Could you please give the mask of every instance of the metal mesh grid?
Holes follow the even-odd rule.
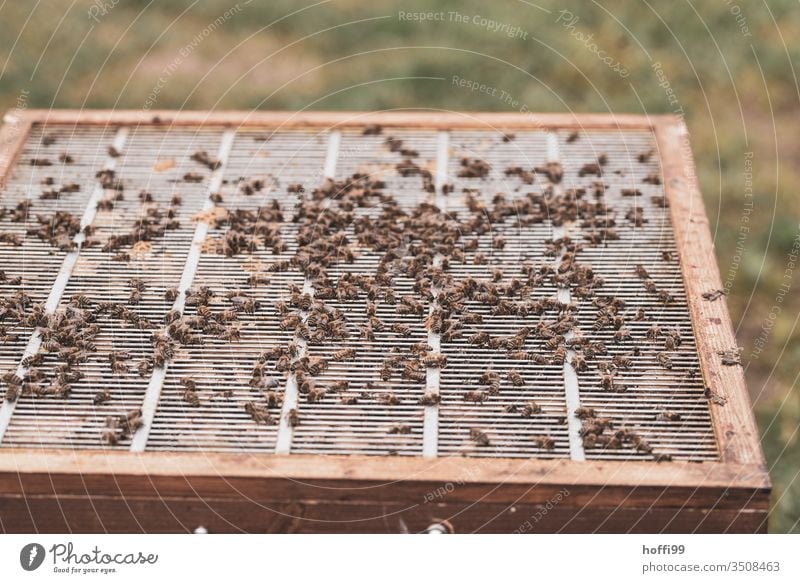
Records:
[[[653,459],[650,453],[700,461],[718,457],[668,215],[662,203],[658,157],[650,131],[559,132],[553,137],[542,131],[449,131],[386,129],[382,132],[291,130],[238,131],[224,167],[219,192],[208,192],[211,170],[191,157],[200,150],[216,154],[223,131],[205,128],[169,129],[145,126],[132,129],[116,163],[125,198],[100,207],[93,223],[97,245],[82,248],[60,301],[63,309],[74,294],[86,294],[92,302],[127,302],[132,277],[146,283],[139,304],[129,307],[154,325],[142,330],[109,315],[98,319],[97,349],[81,367],[85,375],[66,398],[23,396],[17,401],[0,446],[107,447],[98,439],[106,415],[139,407],[155,377],[137,375],[134,366],[152,351],[150,334],[161,329],[172,302],[164,294],[180,280],[199,220],[210,223],[190,287],[208,286],[215,294],[208,307],[214,312],[231,307],[225,292],[240,290],[259,303],[253,313],[238,313],[239,340],[206,339],[201,345],[181,345],[156,388],[157,406],[146,442],[146,450],[279,451],[282,432],[290,453],[421,455],[433,428],[434,455],[576,458],[575,434],[565,393],[565,376],[573,365],[549,358],[554,348],[535,333],[526,338],[517,351],[548,356],[543,362],[512,357],[511,352],[473,345],[468,338],[482,329],[492,336],[511,336],[524,327],[550,326],[573,313],[577,333],[592,342],[602,341],[609,350],[576,374],[579,404],[650,445],[648,450],[626,441],[616,448],[581,442],[587,459]],[[244,404],[263,400],[265,390],[251,382],[260,353],[297,339],[293,331],[281,328],[277,306],[289,299],[292,287],[313,292],[300,270],[290,264],[298,249],[294,209],[319,184],[358,173],[380,181],[405,214],[432,203],[459,221],[482,219],[499,200],[521,210],[488,223],[483,234],[467,234],[459,243],[464,255],[445,259],[448,280],[506,283],[529,276],[530,267],[557,266],[565,251],[553,252],[553,240],[565,235],[584,245],[574,255],[606,281],[595,296],[620,298],[632,339],[614,342],[615,327],[595,328],[601,308],[554,285],[547,277],[526,291],[526,299],[547,304],[540,313],[525,316],[493,314],[490,305],[468,298],[462,309],[482,317],[482,323],[465,323],[462,336],[440,343],[448,365],[425,380],[409,381],[397,373],[383,379],[380,368],[391,355],[408,354],[413,344],[440,342],[424,329],[423,318],[438,306],[417,295],[424,307],[423,316],[398,314],[394,306],[376,300],[375,315],[387,326],[368,342],[357,334],[368,318],[368,299],[326,300],[324,305],[345,314],[350,337],[330,343],[309,343],[303,354],[328,359],[339,349],[355,348],[357,359],[334,362],[312,380],[329,392],[320,400],[293,395],[297,402],[281,406],[292,376],[269,368],[272,421],[255,423]],[[49,172],[57,182],[79,182],[80,190],[33,207],[83,214],[117,129],[46,129],[34,128],[0,202],[10,208]],[[576,220],[554,226],[550,216],[530,222],[526,205],[533,195],[561,196],[577,188],[592,193],[597,180],[604,184],[605,228],[613,218],[618,239],[597,242],[585,237],[598,229]],[[278,252],[264,247],[228,257],[216,247],[230,226],[218,213],[257,210],[278,203],[284,218],[275,224],[284,245]],[[28,236],[19,255],[9,244],[0,243],[7,276],[23,275],[22,287],[37,301],[44,301],[65,255]],[[109,236],[128,231],[135,220],[153,207],[171,210],[178,225],[146,244],[137,244],[122,262],[101,249]],[[328,269],[329,280],[374,273],[383,254],[358,243],[355,220],[380,216],[383,203],[377,199],[354,210],[346,234],[356,255],[351,262],[338,261]],[[16,368],[33,328],[5,326],[19,338],[2,345],[0,361],[3,371]],[[602,386],[598,366],[616,357],[630,356],[631,370],[616,370],[613,379],[627,390],[618,393]],[[76,160],[69,165],[31,166],[29,161],[64,144]],[[499,375],[499,392],[476,402],[465,396],[486,384],[479,377],[489,369]],[[131,372],[112,375],[107,355],[112,350],[130,354]],[[634,266],[645,266],[653,287],[674,297],[666,304],[646,289]],[[414,280],[399,274],[392,283],[397,296],[415,295]],[[558,160],[564,178],[551,180],[537,166]],[[681,343],[664,351],[660,346],[672,328],[679,330]],[[489,163],[484,174],[471,178],[463,175],[474,161]],[[584,171],[600,155],[608,157],[600,177]],[[424,405],[419,401],[433,387],[440,395],[440,405]],[[47,375],[57,364],[57,356],[48,355],[41,367]],[[298,425],[287,428],[286,413],[296,407]],[[108,390],[110,398],[95,406],[93,400],[99,390]],[[410,326],[408,337],[392,332],[392,324]],[[186,397],[186,378],[197,384],[190,401]],[[41,147],[44,134],[57,136],[54,146]],[[183,317],[197,317],[198,306],[186,305]],[[4,217],[1,230],[21,229]],[[0,281],[5,296],[17,288]],[[640,322],[632,318],[639,308],[647,314]],[[113,199],[113,187],[101,200]]]
[[[151,352],[150,334],[160,326],[171,305],[165,298],[165,293],[180,277],[194,228],[192,217],[200,211],[206,186],[202,183],[187,182],[182,178],[187,172],[209,173],[189,158],[198,148],[214,148],[222,132],[214,130],[172,131],[168,134],[148,127],[133,128],[116,160],[115,178],[124,186],[123,197],[117,201],[114,189],[104,189],[102,200],[113,201],[113,208],[99,208],[93,222],[95,245],[82,248],[62,297],[60,308],[64,310],[75,293],[86,295],[93,304],[108,302],[125,306],[150,324],[145,329],[110,314],[99,316],[97,323],[101,331],[95,338],[96,352],[91,352],[81,369],[85,376],[74,384],[68,398],[23,396],[19,400],[4,439],[7,445],[55,447],[66,444],[84,448],[109,447],[98,439],[106,417],[140,407],[149,377],[137,374],[136,365]],[[110,237],[131,231],[137,220],[146,216],[148,209],[174,210],[179,226],[152,240],[124,246],[118,251],[103,250]],[[127,372],[113,373],[107,355],[112,351],[126,352],[129,356]],[[59,363],[58,354],[48,354],[40,370],[51,379]],[[146,287],[136,305],[129,303],[132,279],[139,279]],[[95,397],[102,391],[108,391],[108,399],[96,404]],[[114,259],[118,252],[130,254],[130,260]],[[170,204],[175,194],[181,197],[181,204]],[[112,447],[125,448],[127,444],[119,443]],[[68,152],[77,151],[70,142]],[[142,201],[141,192],[151,194]]]
[[[94,174],[103,166],[107,146],[113,140],[115,129],[85,128],[54,129],[46,131],[37,126],[32,132],[21,153],[0,199],[0,207],[7,209],[0,221],[0,232],[20,237],[23,244],[19,246],[7,241],[0,241],[0,268],[7,276],[6,281],[0,281],[0,293],[4,298],[23,290],[34,303],[43,303],[47,297],[66,253],[33,236],[26,236],[26,230],[39,224],[35,215],[49,216],[62,210],[80,216],[86,206],[95,184]],[[0,325],[4,326],[7,336],[0,344],[0,370],[14,369],[20,360],[33,328],[19,324],[10,318],[4,318]],[[79,186],[77,192],[62,192],[54,199],[40,197],[46,191],[57,191],[72,184]],[[28,212],[22,212],[19,222],[13,215],[19,204],[29,200],[32,205]],[[68,150],[75,160],[68,164],[61,162],[58,157]],[[30,165],[37,160],[50,162],[48,166]],[[42,183],[48,178],[52,178],[52,184]],[[17,277],[22,278],[19,284],[12,282]]]
[[[645,178],[661,175],[655,144],[650,134],[627,132],[587,132],[573,143],[561,142],[565,157],[565,184],[588,187],[596,177],[578,177],[581,166],[606,153],[608,160],[603,178],[606,185],[605,200],[614,211],[619,239],[587,247],[579,254],[580,259],[587,261],[606,282],[601,294],[624,300],[626,321],[632,340],[615,344],[613,327],[597,331],[593,329],[599,310],[589,304],[583,305],[578,315],[579,329],[589,338],[604,341],[609,354],[600,360],[608,362],[615,356],[626,355],[632,360],[631,371],[621,370],[617,376],[626,391],[610,392],[601,388],[598,371],[579,372],[581,401],[584,406],[594,408],[599,416],[613,418],[618,425],[632,430],[646,439],[655,450],[675,457],[695,460],[716,459],[717,450],[702,378],[668,211],[662,203],[664,194],[662,185],[645,182]],[[626,447],[618,449],[592,448],[586,450],[587,459],[641,459],[647,454]],[[636,265],[642,265],[658,290],[666,290],[675,299],[666,304],[646,289],[642,278],[636,274]],[[665,340],[670,329],[677,329],[683,342],[673,349],[666,349]],[[647,221],[639,226],[625,217],[633,208]],[[658,362],[660,352],[669,358],[671,369]],[[652,340],[646,335],[653,326],[662,329]],[[646,318],[638,322],[631,317],[641,308]],[[623,189],[640,191],[638,196],[623,195]],[[632,355],[634,347],[639,347],[640,355]],[[646,160],[638,159],[649,152]]]

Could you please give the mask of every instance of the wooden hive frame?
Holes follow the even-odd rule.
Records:
[[[725,407],[711,407],[720,460],[701,464],[688,462],[589,461],[351,456],[265,455],[215,453],[127,452],[0,448],[0,528],[7,532],[182,532],[202,525],[211,531],[276,532],[418,532],[443,519],[458,532],[550,531],[555,532],[761,532],[766,530],[770,485],[741,367],[722,366],[717,352],[735,346],[734,332],[725,301],[703,301],[702,294],[722,287],[684,123],[674,116],[450,113],[432,112],[339,113],[116,111],[27,110],[9,112],[0,133],[0,182],[7,176],[33,125],[138,125],[332,129],[379,124],[384,127],[439,129],[474,128],[500,130],[630,129],[654,131],[704,382],[713,393],[727,397]]]

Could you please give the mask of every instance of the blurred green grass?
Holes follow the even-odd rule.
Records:
[[[509,105],[496,97],[456,88],[450,82],[454,75],[484,83],[508,93],[531,111],[664,112],[674,111],[651,66],[659,61],[689,125],[723,280],[732,276],[729,304],[741,347],[775,490],[770,531],[800,533],[800,396],[797,391],[800,335],[795,325],[800,306],[794,281],[762,355],[749,357],[775,300],[800,223],[800,159],[797,76],[800,24],[795,0],[750,3],[729,1],[694,3],[508,1],[502,2],[386,1],[367,3],[352,0],[309,2],[144,1],[80,0],[76,2],[2,3],[0,10],[0,106],[87,108],[142,108],[162,75],[167,77],[153,108],[216,109],[374,109],[421,107],[461,110],[509,111]],[[745,153],[753,152],[754,205],[741,262],[736,259],[737,232],[743,220]],[[574,30],[593,37],[594,44],[631,73],[622,79],[557,21],[561,10],[568,10],[579,18]],[[471,18],[475,15],[521,27],[527,38],[511,38],[476,24],[451,21],[449,11]],[[419,23],[400,19],[399,13],[443,11],[445,21]]]

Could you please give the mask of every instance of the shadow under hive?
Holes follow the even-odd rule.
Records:
[[[0,525],[4,531],[249,531],[335,531],[418,532],[437,522],[458,532],[487,531],[736,532],[765,530],[769,487],[683,125],[670,117],[462,114],[245,114],[60,112],[9,113],[0,135],[0,313],[2,388],[5,395],[0,412]]]

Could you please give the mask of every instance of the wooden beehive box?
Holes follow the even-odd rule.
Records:
[[[254,113],[11,111],[0,133],[0,258],[2,407],[0,411],[0,527],[7,532],[173,532],[203,527],[212,532],[418,532],[437,524],[457,532],[753,532],[765,530],[770,485],[737,354],[685,128],[679,119],[664,116],[471,114],[429,112],[355,113]]]

